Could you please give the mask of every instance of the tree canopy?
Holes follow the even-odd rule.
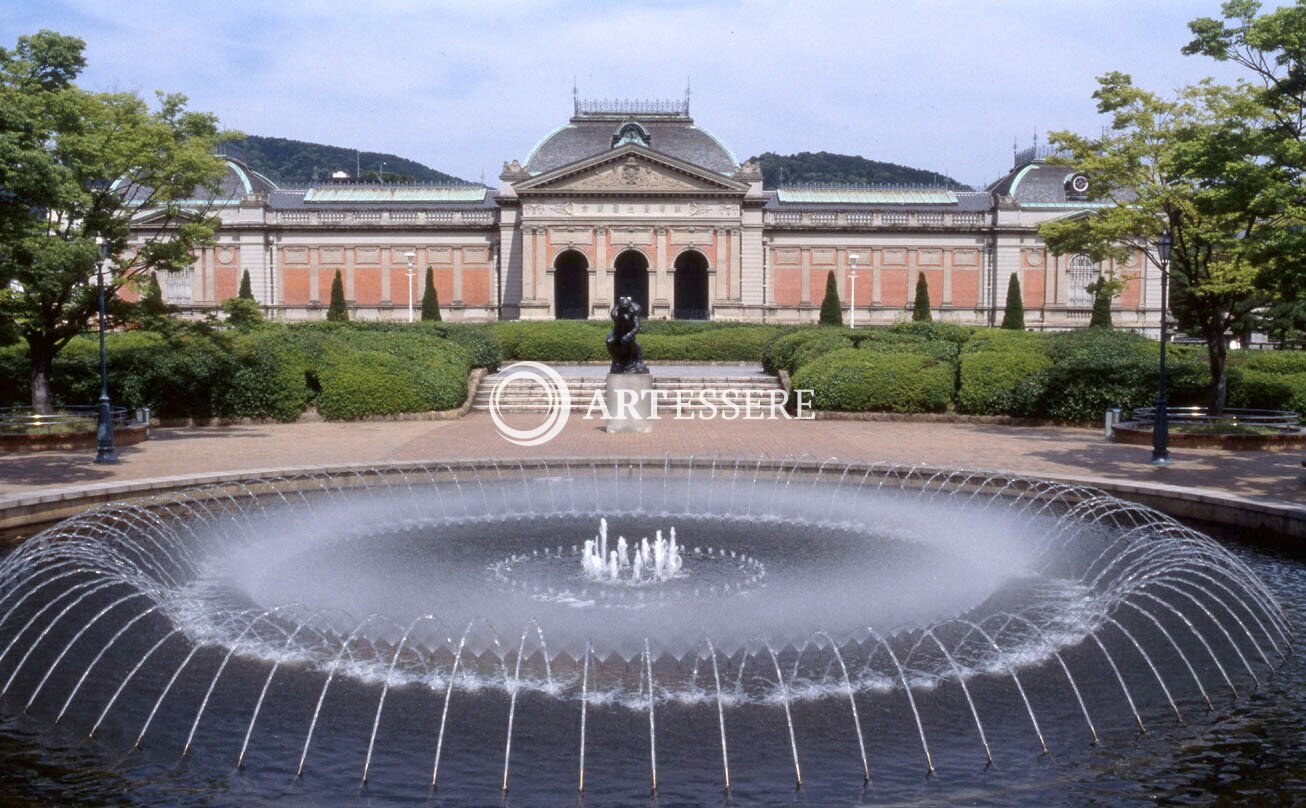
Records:
[[[33,407],[49,411],[48,376],[53,356],[84,327],[97,308],[96,271],[103,245],[110,269],[104,280],[106,299],[113,310],[120,287],[140,284],[152,270],[179,270],[192,264],[192,249],[212,239],[216,223],[207,210],[188,204],[199,188],[215,193],[226,166],[213,152],[223,134],[214,115],[187,110],[184,95],[158,93],[154,106],[132,93],[95,93],[73,84],[85,65],[83,40],[45,30],[19,38],[14,49],[0,49],[0,189],[0,327],[14,328],[27,343],[31,353]],[[132,242],[132,227],[145,210],[153,217]]]
[[[1090,179],[1090,199],[1104,204],[1085,214],[1046,222],[1039,231],[1050,249],[1058,253],[1086,252],[1096,261],[1111,257],[1122,259],[1140,250],[1155,264],[1159,259],[1153,245],[1168,228],[1174,243],[1168,267],[1170,275],[1170,306],[1181,328],[1201,336],[1207,344],[1213,382],[1212,407],[1219,412],[1225,401],[1226,331],[1262,302],[1258,292],[1263,268],[1254,251],[1262,230],[1278,226],[1278,206],[1267,184],[1272,176],[1257,166],[1266,117],[1253,91],[1246,83],[1228,87],[1206,80],[1168,98],[1135,86],[1128,74],[1113,72],[1099,78],[1095,95],[1100,113],[1110,116],[1110,126],[1096,139],[1061,131],[1050,135],[1053,143],[1069,152],[1072,165]]]

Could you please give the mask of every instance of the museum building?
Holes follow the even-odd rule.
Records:
[[[1010,276],[1019,275],[1028,329],[1063,329],[1087,325],[1093,300],[1085,287],[1106,271],[1128,280],[1112,307],[1116,326],[1151,332],[1159,323],[1160,274],[1140,253],[1118,264],[1049,253],[1036,233],[1041,222],[1091,211],[1084,178],[1048,161],[1047,147],[1018,151],[1010,173],[980,192],[931,187],[798,186],[764,189],[758,165],[739,162],[725,144],[695,123],[685,102],[594,102],[576,99],[571,120],[546,135],[522,160],[505,161],[497,190],[477,184],[403,184],[334,179],[303,188],[282,188],[232,156],[214,205],[221,222],[215,245],[202,249],[192,269],[160,277],[166,300],[191,312],[209,311],[237,292],[242,272],[249,271],[255,297],[276,319],[297,320],[324,318],[333,277],[339,270],[353,319],[406,319],[411,301],[420,301],[426,270],[431,267],[443,314],[449,320],[604,318],[617,297],[630,296],[653,318],[815,322],[830,272],[834,272],[845,309],[855,303],[858,324],[891,323],[909,317],[918,274],[926,276],[935,320],[988,326],[1001,321]],[[142,238],[161,222],[143,210],[136,223]]]

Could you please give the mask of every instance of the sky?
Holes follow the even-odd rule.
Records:
[[[1141,87],[1167,92],[1210,75],[1226,82],[1240,76],[1236,67],[1182,54],[1189,19],[1218,15],[1219,0],[954,0],[855,0],[851,1],[669,0],[638,2],[507,0],[261,0],[7,0],[0,9],[0,43],[10,48],[18,36],[46,28],[85,39],[88,64],[79,84],[98,91],[183,92],[193,108],[216,113],[224,126],[245,132],[397,154],[464,178],[495,183],[505,160],[524,159],[534,144],[571,115],[573,82],[583,98],[681,99],[689,84],[694,121],[722,139],[740,160],[763,152],[832,151],[944,172],[967,184],[980,185],[1003,175],[1011,166],[1013,142],[1024,148],[1057,128],[1093,133],[1103,124],[1091,97],[1097,76],[1114,69],[1130,73]]]

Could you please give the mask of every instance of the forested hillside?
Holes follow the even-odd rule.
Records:
[[[228,152],[283,186],[301,186],[328,179],[334,171],[343,171],[354,177],[357,165],[363,179],[377,179],[383,161],[386,181],[463,182],[458,178],[394,154],[363,151],[356,154],[354,149],[282,138],[249,135],[228,145]]]
[[[823,152],[802,152],[791,155],[783,155],[767,152],[753,158],[760,163],[765,188],[775,188],[781,185],[806,184],[855,184],[878,185],[885,184],[936,185],[957,189],[969,188],[947,176],[936,172],[867,159],[859,156]]]

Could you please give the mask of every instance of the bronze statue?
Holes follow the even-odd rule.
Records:
[[[606,339],[607,348],[612,358],[611,373],[649,373],[642,356],[642,349],[636,339],[640,326],[641,307],[631,297],[622,296],[609,314],[613,322],[613,328]]]

